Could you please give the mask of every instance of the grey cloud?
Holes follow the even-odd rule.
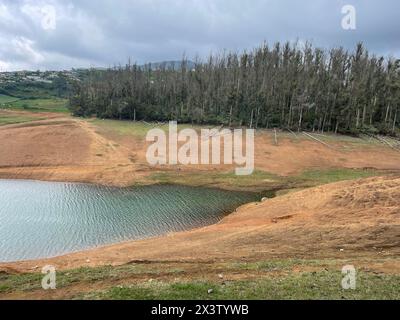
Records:
[[[225,0],[81,0],[72,1],[52,0],[0,0],[0,68],[15,69],[60,69],[73,67],[106,66],[126,62],[129,57],[140,63],[181,58],[184,53],[192,59],[196,54],[203,57],[211,51],[251,49],[265,40],[272,44],[273,42],[299,39],[312,41],[314,45],[328,48],[339,45],[352,49],[358,41],[363,41],[372,52],[385,55],[400,55],[400,21],[397,17],[400,7],[397,0],[309,0],[305,1],[291,0],[253,0],[249,1]],[[341,7],[346,4],[353,4],[357,11],[357,31],[346,31],[341,28]],[[44,30],[40,20],[40,6],[53,5],[57,13],[56,26],[55,30]]]

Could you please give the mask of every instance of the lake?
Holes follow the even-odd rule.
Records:
[[[105,245],[131,240],[143,239],[173,232],[187,230],[213,224],[219,221],[242,204],[258,200],[260,195],[252,193],[226,191],[208,188],[201,188],[167,185],[162,185],[128,188],[115,188],[83,184],[45,182],[18,180],[0,180],[0,262],[7,262],[52,257]]]

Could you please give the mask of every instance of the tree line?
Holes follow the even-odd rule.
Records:
[[[179,122],[233,126],[246,126],[252,128],[271,128],[276,127],[284,129],[350,133],[364,132],[397,133],[400,119],[400,59],[372,56],[360,42],[353,52],[340,47],[329,50],[315,48],[309,43],[304,44],[278,43],[271,47],[265,43],[249,52],[227,52],[211,55],[204,62],[197,58],[194,63],[184,58],[177,69],[161,64],[154,68],[150,65],[140,66],[132,63],[103,70],[90,70],[84,80],[74,83],[70,98],[70,109],[75,116],[95,116],[103,118],[155,121],[175,120]]]

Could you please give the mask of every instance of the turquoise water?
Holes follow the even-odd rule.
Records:
[[[178,186],[152,186],[129,188],[112,188],[81,184],[10,180],[0,180],[0,262],[4,262],[51,257],[113,243],[162,235],[170,232],[186,230],[215,223],[242,204],[257,200],[258,196],[252,193],[234,192],[205,188],[197,188]]]

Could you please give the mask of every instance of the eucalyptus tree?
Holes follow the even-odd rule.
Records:
[[[303,45],[287,43],[277,43],[271,47],[266,43],[252,50],[240,53],[227,51],[210,55],[206,61],[197,60],[193,63],[184,57],[180,63],[171,65],[164,64],[140,66],[129,61],[126,66],[118,66],[105,70],[91,69],[84,80],[74,84],[70,99],[71,111],[78,116],[94,115],[103,118],[155,121],[174,120],[193,123],[209,123],[230,126],[246,126],[254,128],[269,128],[276,127],[299,131],[304,130],[354,133],[368,131],[394,134],[398,132],[400,117],[400,61],[393,58],[378,57],[370,54],[360,42],[352,53],[340,47],[329,50],[314,48],[309,42]]]

